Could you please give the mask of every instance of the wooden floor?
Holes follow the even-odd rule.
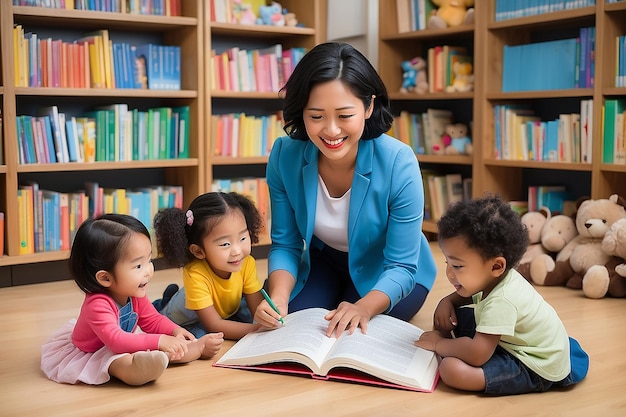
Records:
[[[129,387],[115,381],[101,386],[61,385],[48,380],[39,370],[40,346],[55,329],[77,315],[83,296],[72,281],[50,283],[0,289],[0,416],[187,416],[332,416],[569,416],[626,416],[626,299],[587,300],[579,292],[563,288],[539,287],[540,291],[559,313],[571,335],[579,340],[591,357],[590,373],[585,381],[571,389],[538,394],[492,398],[452,390],[440,382],[435,392],[430,394],[272,374],[212,367],[212,361],[198,361],[182,366],[170,367],[157,382],[141,387]],[[426,330],[431,327],[432,313],[439,299],[452,289],[442,273],[444,264],[439,250],[433,246],[440,269],[438,279],[424,307],[412,321]],[[158,271],[149,286],[149,297],[154,300],[171,281],[180,282],[179,272],[175,270]],[[260,275],[266,271],[266,262],[259,262]]]

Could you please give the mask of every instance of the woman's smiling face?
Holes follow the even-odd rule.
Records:
[[[355,159],[358,147],[358,143],[363,133],[365,126],[365,120],[371,116],[373,109],[373,99],[371,105],[366,109],[361,99],[357,97],[341,82],[337,80],[333,80],[316,85],[311,89],[308,101],[303,113],[304,122],[308,136],[320,151],[324,157],[330,160],[343,160],[347,158]]]

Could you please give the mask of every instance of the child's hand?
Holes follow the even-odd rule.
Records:
[[[437,344],[443,337],[436,331],[427,331],[422,334],[418,340],[414,342],[415,346],[431,351],[436,352],[436,348]]]
[[[159,342],[159,350],[165,352],[170,358],[170,360],[181,360],[188,350],[187,344],[190,342],[175,336],[165,335],[161,335]]]
[[[446,296],[438,304],[435,310],[433,320],[434,329],[443,332],[448,333],[456,327],[457,323],[457,319],[454,305],[452,303]]]
[[[181,327],[177,327],[172,333],[172,335],[178,338],[183,340],[192,341],[196,340],[195,336],[192,333]]]

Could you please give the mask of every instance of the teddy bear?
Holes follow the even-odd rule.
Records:
[[[520,274],[530,281],[530,262],[539,255],[547,253],[541,243],[541,232],[551,215],[550,210],[546,207],[542,207],[536,211],[528,211],[521,216],[521,221],[528,233],[529,237],[529,242],[526,251],[516,269]]]
[[[432,0],[433,5],[438,8],[432,12],[428,22],[428,28],[433,29],[443,29],[448,27],[457,26],[464,24],[470,24],[474,22],[474,0]]]
[[[473,69],[473,65],[469,62],[465,62],[457,61],[452,65],[453,79],[451,85],[445,87],[445,92],[469,92],[473,90],[474,80]]]
[[[421,57],[415,57],[413,59],[401,62],[401,66],[404,72],[402,85],[400,92],[405,93],[410,92],[414,92],[418,94],[423,94],[429,91],[429,87],[426,74],[426,60]]]
[[[473,152],[473,146],[470,138],[468,134],[468,130],[466,125],[461,123],[447,124],[444,129],[444,133],[442,137],[444,148],[444,154],[450,154],[455,155],[462,154],[471,155]]]
[[[583,293],[586,297],[597,299],[607,296],[622,298],[626,297],[626,264],[624,263],[626,259],[626,218],[614,222],[605,235],[602,241],[602,251],[613,257],[604,265],[595,265],[591,267],[585,275],[582,284]]]
[[[582,289],[584,277],[591,267],[595,265],[603,266],[611,259],[611,255],[602,250],[602,242],[605,235],[614,223],[621,219],[626,218],[626,203],[622,197],[614,194],[607,199],[578,199],[575,222],[578,235],[567,244],[557,255],[555,260],[548,255],[541,255],[532,260],[530,267],[530,274],[532,282],[538,285],[552,285],[557,286],[562,285],[574,289]],[[593,272],[598,269],[594,267]]]

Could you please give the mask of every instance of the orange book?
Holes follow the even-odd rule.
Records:
[[[61,250],[70,250],[70,230],[69,195],[66,193],[60,193],[60,230]]]

